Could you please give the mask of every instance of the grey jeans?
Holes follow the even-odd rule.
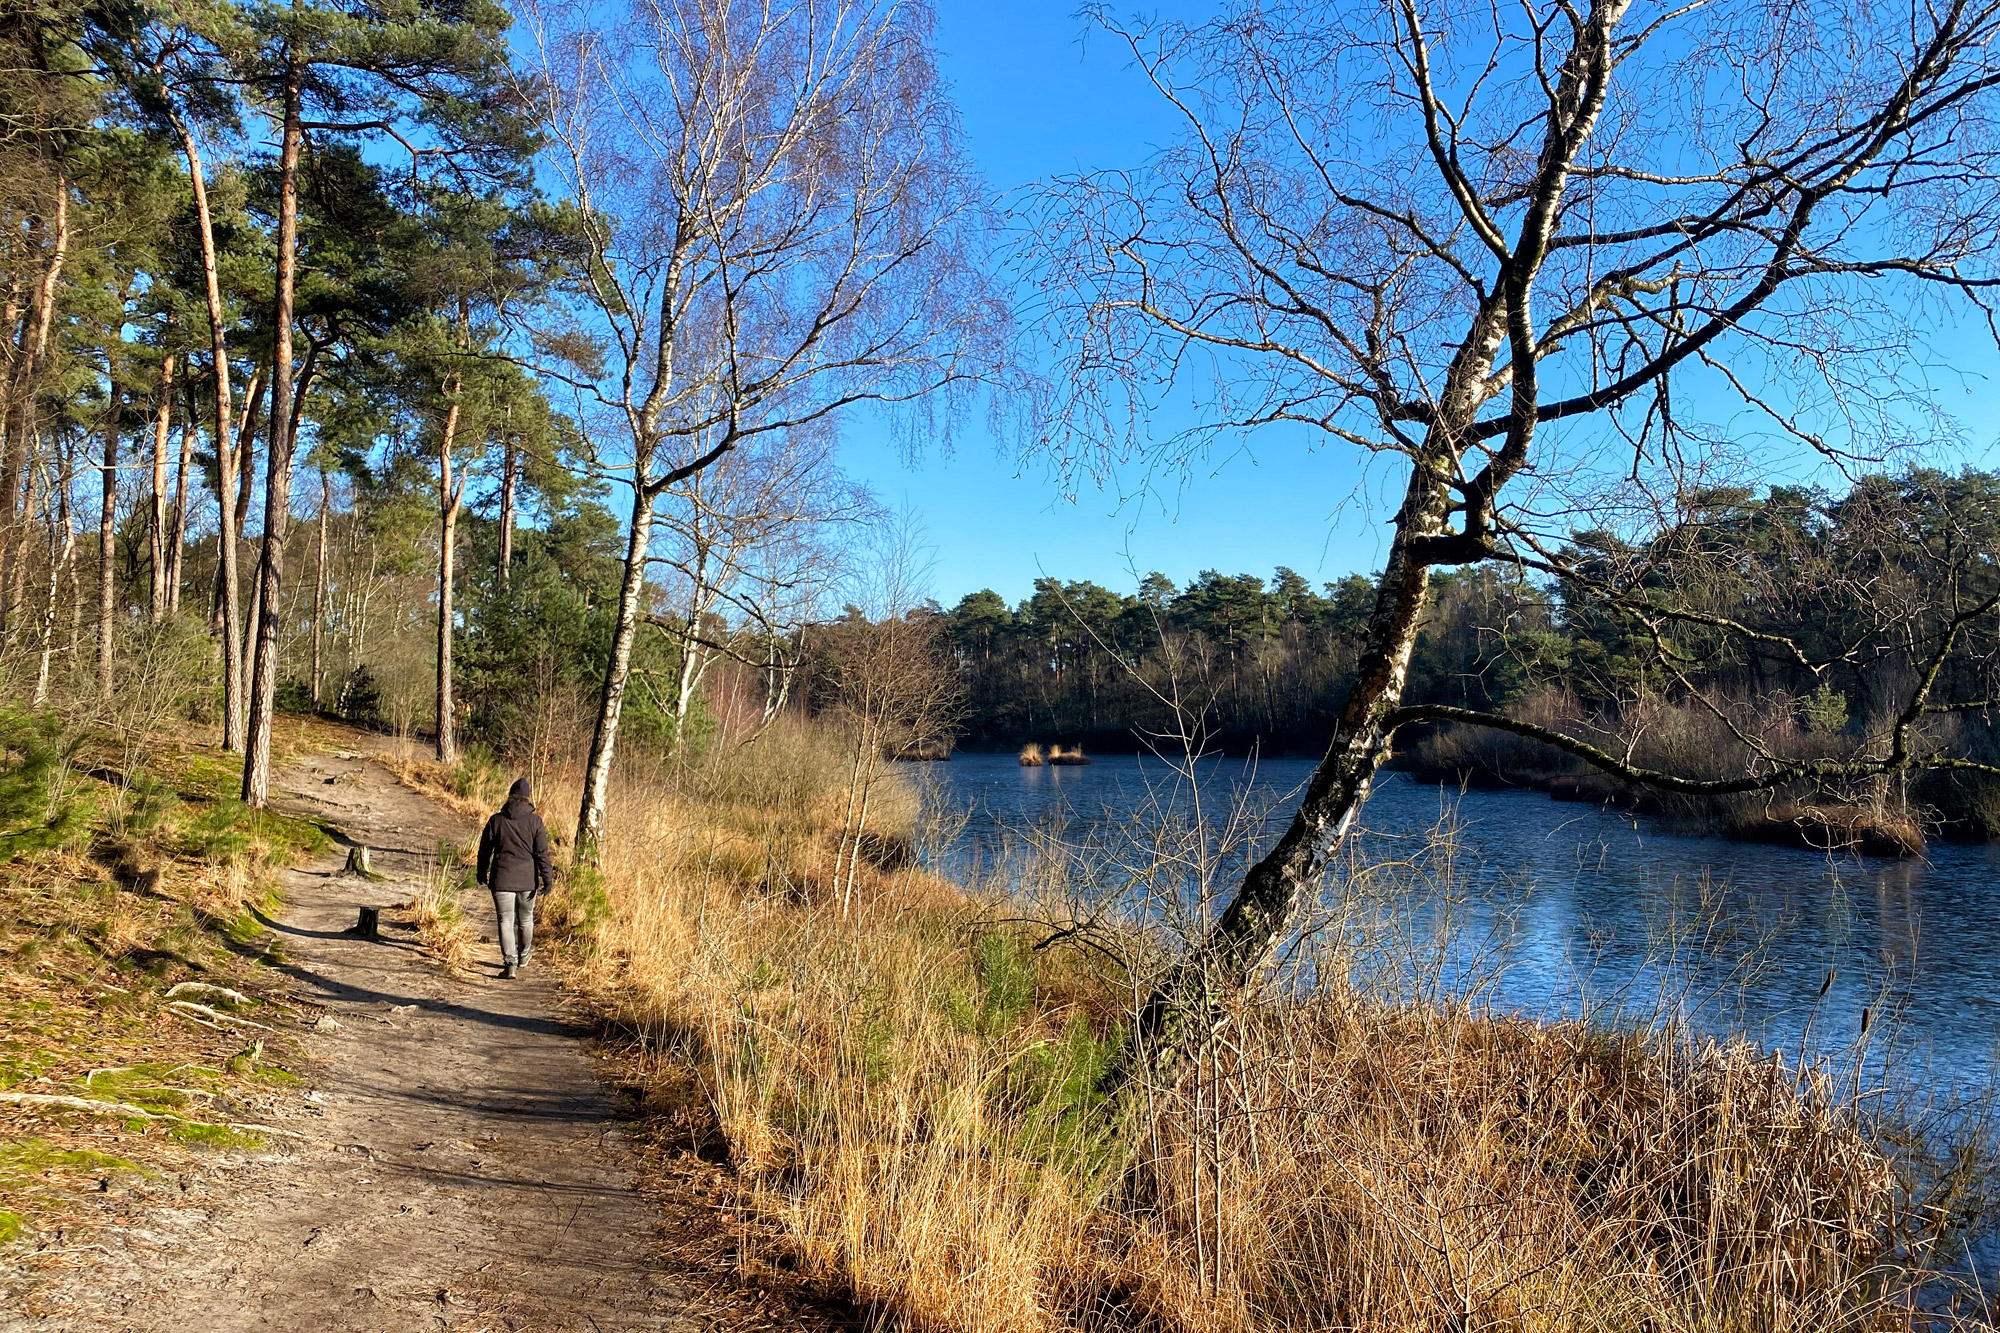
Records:
[[[498,922],[499,941],[503,962],[510,965],[527,961],[532,951],[536,892],[517,893],[494,890],[492,894]]]

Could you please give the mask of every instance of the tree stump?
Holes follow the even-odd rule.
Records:
[[[358,920],[352,932],[365,939],[379,940],[379,908],[372,906],[360,906]]]
[[[371,866],[369,848],[359,845],[350,848],[348,855],[344,873],[360,877],[370,881],[375,881],[382,878]]]

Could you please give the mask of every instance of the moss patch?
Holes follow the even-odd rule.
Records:
[[[170,1121],[167,1132],[170,1137],[181,1143],[216,1149],[232,1148],[241,1149],[254,1149],[264,1146],[265,1140],[261,1135],[220,1125],[193,1121]]]
[[[109,1170],[123,1170],[151,1174],[135,1164],[119,1156],[88,1149],[62,1149],[41,1138],[0,1142],[0,1183],[14,1185],[31,1177],[55,1171],[95,1172]]]

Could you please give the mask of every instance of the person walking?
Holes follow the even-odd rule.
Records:
[[[526,777],[515,781],[502,808],[489,818],[482,833],[477,856],[477,880],[493,894],[503,963],[501,977],[513,980],[532,952],[536,892],[553,887],[553,861],[548,831],[530,799],[531,789]]]

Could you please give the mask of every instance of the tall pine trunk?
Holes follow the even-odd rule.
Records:
[[[174,483],[174,498],[168,550],[167,591],[167,608],[170,616],[179,613],[184,579],[184,566],[191,495],[188,489],[193,468],[196,437],[192,376],[185,376],[183,382],[187,389],[180,438],[180,447]]]
[[[233,440],[231,377],[214,233],[199,145],[188,128],[176,118],[175,122],[188,163],[201,252],[213,378],[214,438],[218,470],[217,496],[219,509],[216,630],[223,657],[223,728],[225,749],[236,753],[244,749],[244,674],[240,635],[240,581],[235,544],[237,513],[233,488],[235,466]]]
[[[115,558],[117,474],[120,442],[120,405],[114,378],[110,385],[104,430],[101,476],[102,494],[99,534],[99,616],[97,630],[97,688],[100,702],[109,702],[114,686],[114,634],[116,609]]]
[[[510,421],[503,438],[503,461],[499,505],[499,524],[496,569],[498,587],[505,593],[510,591],[515,515],[517,470],[520,463]]]
[[[225,673],[225,748],[240,753],[244,748],[244,729],[247,710],[245,665],[243,652],[240,553],[241,509],[236,475],[247,466],[248,441],[265,389],[260,366],[254,370],[247,390],[245,413],[233,436],[222,436],[217,446],[218,555],[211,626],[223,646]]]
[[[298,215],[298,164],[303,134],[302,111],[303,63],[295,50],[287,50],[283,96],[283,124],[279,170],[277,265],[273,326],[274,352],[271,397],[271,427],[268,439],[264,530],[257,588],[258,625],[251,677],[242,800],[255,809],[268,803],[276,685],[283,547],[287,527],[292,458],[293,371],[292,354],[294,292],[296,279]]]
[[[0,590],[11,586],[13,565],[23,525],[17,514],[30,432],[56,304],[56,291],[66,259],[70,237],[67,208],[69,183],[59,176],[55,193],[53,231],[48,260],[31,295],[29,312],[23,328],[26,344],[17,352],[6,389],[5,415],[0,424],[5,436],[0,438]],[[0,657],[4,655],[11,633],[11,607],[0,599]]]
[[[258,425],[262,407],[269,394],[269,378],[260,366],[254,370],[243,417],[236,434],[233,477],[234,492],[235,534],[238,541],[246,540],[248,520],[253,506]]]
[[[238,431],[235,455],[236,475],[236,539],[239,544],[247,540],[248,518],[253,507],[258,413],[256,409],[264,399],[256,397],[247,407]],[[248,681],[251,661],[257,640],[261,606],[258,581],[261,577],[261,544],[259,544],[259,562],[252,567],[250,591],[244,611],[240,650],[245,666],[245,700],[246,726],[250,694]],[[265,399],[269,397],[269,382],[267,377],[259,386]],[[267,467],[269,446],[267,440],[266,449]]]
[[[254,368],[248,388],[244,412],[238,425],[230,459],[232,470],[228,484],[231,490],[233,522],[229,539],[234,559],[239,570],[253,490],[257,427],[263,403],[268,396],[269,382],[262,366]],[[238,610],[237,652],[244,680],[240,726],[247,725],[249,654],[254,647],[257,604],[255,580],[257,569],[254,565],[251,571],[252,586],[247,608],[241,595],[240,576],[236,599]]]
[[[437,760],[444,765],[457,763],[452,668],[456,527],[463,495],[464,481],[454,477],[452,452],[461,412],[459,395],[462,384],[459,374],[454,370],[447,389],[450,402],[440,436],[440,491],[439,495],[440,543],[438,586],[437,659],[435,698]]]
[[[314,712],[320,711],[323,704],[323,625],[326,603],[326,584],[328,561],[328,523],[331,500],[330,478],[323,465],[319,471],[321,486],[321,501],[318,522],[314,601],[313,605],[310,698]]]

